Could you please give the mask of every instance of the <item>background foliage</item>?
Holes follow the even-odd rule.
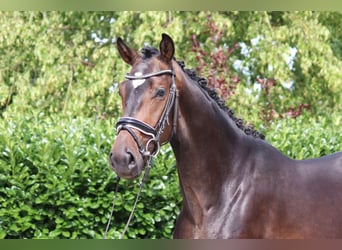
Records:
[[[108,166],[108,153],[115,138],[114,124],[120,114],[121,107],[116,88],[129,68],[118,56],[114,44],[118,36],[122,37],[133,47],[140,48],[146,43],[157,47],[162,33],[167,32],[175,41],[177,59],[184,60],[188,68],[194,68],[202,75],[208,78],[211,85],[216,88],[236,114],[266,134],[267,140],[288,156],[298,159],[317,157],[342,150],[342,99],[342,54],[341,31],[342,14],[338,12],[0,12],[0,238],[102,238],[110,211],[115,185],[115,175]],[[170,238],[181,201],[174,157],[169,147],[165,147],[155,161],[126,238]],[[108,234],[108,238],[118,238],[127,219],[137,191],[138,181],[122,181],[111,228]]]

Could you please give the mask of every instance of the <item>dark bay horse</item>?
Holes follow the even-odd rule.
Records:
[[[232,114],[206,85],[206,80],[198,77],[174,59],[174,43],[168,35],[163,33],[159,51],[150,47],[145,47],[140,53],[129,47],[119,38],[117,42],[118,51],[124,61],[132,66],[131,70],[119,90],[123,105],[123,116],[117,123],[118,135],[110,154],[110,164],[118,176],[130,179],[140,177],[144,165],[148,159],[157,153],[160,145],[170,141],[176,160],[183,200],[182,209],[175,226],[173,238],[342,238],[342,152],[316,159],[298,161],[289,158],[263,140],[263,136],[245,125]]]

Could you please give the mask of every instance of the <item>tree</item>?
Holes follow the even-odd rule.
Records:
[[[192,51],[194,35],[203,53],[201,56],[206,63],[201,66],[205,77],[211,76],[208,70],[210,61],[218,50],[226,51],[230,50],[227,56],[217,60],[228,59],[223,66],[230,70],[222,70],[222,84],[233,84],[232,75],[239,82],[238,93],[228,103],[242,113],[246,112],[237,108],[242,105],[243,109],[257,102],[259,111],[269,109],[269,101],[276,113],[283,114],[291,107],[295,108],[302,104],[307,104],[313,114],[323,114],[330,110],[340,110],[341,74],[340,32],[338,28],[342,14],[336,13],[296,12],[95,12],[89,13],[75,12],[1,12],[1,44],[1,111],[10,105],[20,110],[32,108],[49,112],[66,112],[70,114],[117,113],[114,107],[119,104],[108,92],[108,86],[120,80],[129,67],[121,63],[112,44],[119,35],[134,47],[139,48],[145,43],[156,46],[162,32],[167,32],[174,38],[177,48],[177,58],[185,61],[189,68],[198,66],[198,55]],[[270,80],[272,86],[265,97],[260,89],[269,88]],[[218,70],[217,65],[211,65],[212,70]],[[247,88],[253,95],[245,95]],[[241,94],[245,97],[245,101],[241,101]]]

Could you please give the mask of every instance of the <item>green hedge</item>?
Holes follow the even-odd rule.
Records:
[[[108,162],[108,154],[115,135],[112,122],[108,120],[82,119],[64,119],[53,117],[48,118],[30,114],[23,117],[13,117],[0,123],[0,238],[102,238],[110,212],[115,186],[115,175],[109,167]],[[128,232],[127,237],[134,238],[166,238],[170,237],[174,221],[179,210],[178,205],[180,201],[174,162],[170,148],[165,148],[151,170],[150,179],[145,187],[135,215]],[[111,229],[108,234],[108,238],[117,238],[122,230],[131,210],[137,190],[138,181],[121,181],[119,193]]]
[[[113,128],[114,121],[105,119],[46,117],[38,114],[27,114],[23,116],[14,116],[0,121],[0,238],[102,238],[110,212],[116,180],[114,174],[108,164],[108,154],[115,137],[115,132]],[[165,146],[153,164],[149,179],[144,187],[142,196],[126,236],[128,238],[171,238],[176,217],[179,212],[181,199],[174,158],[170,146]],[[306,114],[295,119],[284,119],[272,124],[266,134],[268,141],[289,156],[298,159],[317,157],[341,150],[342,146],[341,116],[334,114],[327,118],[314,118]],[[132,207],[138,188],[139,180],[131,181],[121,180],[113,221],[107,238],[118,238],[123,229]]]
[[[292,158],[300,160],[302,159],[315,158],[327,155],[342,150],[342,116],[340,112],[330,114],[329,116],[320,116],[316,117],[309,113],[305,113],[295,119],[290,118],[277,121],[272,123],[267,133],[267,140],[274,146],[281,150],[286,155]]]

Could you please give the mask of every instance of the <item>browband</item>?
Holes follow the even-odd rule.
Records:
[[[157,76],[165,74],[170,74],[174,76],[174,72],[173,71],[168,69],[169,70],[164,70],[157,72],[147,74],[139,76],[135,76],[127,74],[125,76],[126,79],[130,80],[134,80],[145,79],[155,76]]]

